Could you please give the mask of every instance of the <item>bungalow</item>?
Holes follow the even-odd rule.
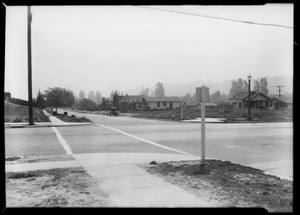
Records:
[[[274,97],[270,99],[270,109],[285,109],[292,110],[293,108],[293,100],[292,98],[284,97],[276,98]]]
[[[158,109],[173,109],[178,108],[180,107],[181,99],[178,97],[148,97],[141,95],[128,95],[124,96],[120,96],[119,99],[119,106],[127,106],[128,108],[129,109],[144,110],[151,109],[149,110]]]
[[[147,105],[144,99],[146,97],[142,95],[127,95],[125,96],[119,96],[119,106],[125,106],[129,109],[133,109],[142,110],[146,109]]]
[[[175,109],[180,107],[181,99],[178,97],[145,97],[144,99],[147,105],[147,109],[153,110],[154,109]]]
[[[269,107],[270,98],[267,96],[265,94],[252,91],[250,94],[251,108],[261,108],[268,109]],[[240,92],[236,94],[232,97],[228,99],[231,100],[231,105],[232,103],[234,107],[239,108],[247,108],[248,106],[248,92]]]

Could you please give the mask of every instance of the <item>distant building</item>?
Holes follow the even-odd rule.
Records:
[[[273,109],[285,109],[292,110],[293,108],[293,98],[283,97],[281,97],[279,98],[274,97],[270,99],[270,107],[268,108]]]
[[[4,95],[4,99],[6,100],[10,98],[11,98],[11,93],[9,92],[5,92]]]
[[[269,109],[270,102],[270,98],[266,95],[265,94],[252,91],[250,94],[251,108],[258,108]],[[249,93],[247,92],[239,92],[229,99],[233,105],[237,108],[247,108],[248,106],[249,96],[248,98]]]
[[[153,110],[154,109],[175,109],[180,107],[181,99],[178,97],[146,97],[144,98],[147,105],[147,109]]]
[[[202,102],[202,91],[202,87],[204,87],[205,89],[205,102],[210,102],[209,95],[209,87],[207,87],[204,86],[200,87],[196,87],[196,98],[198,102]]]
[[[127,95],[119,98],[119,103],[122,103],[122,105],[128,107],[128,109],[144,110],[165,109],[175,109],[180,107],[181,99],[178,97],[148,97],[141,95],[135,95],[129,96],[131,95]]]

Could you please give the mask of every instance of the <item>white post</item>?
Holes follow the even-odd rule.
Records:
[[[201,110],[201,163],[204,163],[205,161],[205,88],[203,85],[202,89],[202,93]]]
[[[183,102],[181,102],[181,120],[183,120]]]

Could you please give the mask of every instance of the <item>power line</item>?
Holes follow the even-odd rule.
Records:
[[[293,29],[293,27],[291,27],[283,25],[274,24],[266,23],[262,23],[249,21],[239,20],[227,18],[212,16],[197,14],[189,13],[180,11],[176,11],[164,9],[154,8],[142,6],[136,6],[142,8],[155,10],[167,12],[182,14],[187,15],[203,17],[208,18],[223,20],[229,21],[242,23],[246,24],[263,25],[267,26],[280,27],[284,28]]]

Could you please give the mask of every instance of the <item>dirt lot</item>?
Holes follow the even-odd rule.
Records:
[[[6,173],[6,201],[7,207],[112,207],[114,206],[107,195],[99,188],[99,181],[97,181],[87,174],[84,169],[80,167],[81,168],[69,168],[22,172],[12,173]],[[6,158],[6,164],[26,163],[39,162],[47,162],[63,160],[72,160],[72,158],[67,155],[54,156],[10,157]]]
[[[268,122],[289,121],[293,119],[293,110],[271,110],[255,109],[251,109],[251,114],[252,118],[256,121]],[[215,109],[206,108],[206,114],[205,114],[207,118],[226,118],[228,122],[238,122],[237,118],[247,118],[248,114],[248,109],[244,108],[245,109],[229,108],[225,108],[219,107],[221,108]],[[173,120],[177,121],[181,120],[181,109],[175,109],[171,110],[150,110],[136,111],[130,110],[125,113],[139,114],[132,117],[168,120]],[[193,119],[201,117],[201,107],[185,107],[183,110],[183,119]]]
[[[228,161],[212,160],[206,160],[206,168],[207,172],[204,174],[199,174],[200,160],[182,161],[161,163],[157,165],[143,165],[141,166],[151,173],[161,177],[165,180],[180,187],[189,192],[219,207],[260,207],[264,208],[270,212],[293,212],[293,183],[290,181],[281,179],[275,176],[265,174],[260,170],[232,163]]]

